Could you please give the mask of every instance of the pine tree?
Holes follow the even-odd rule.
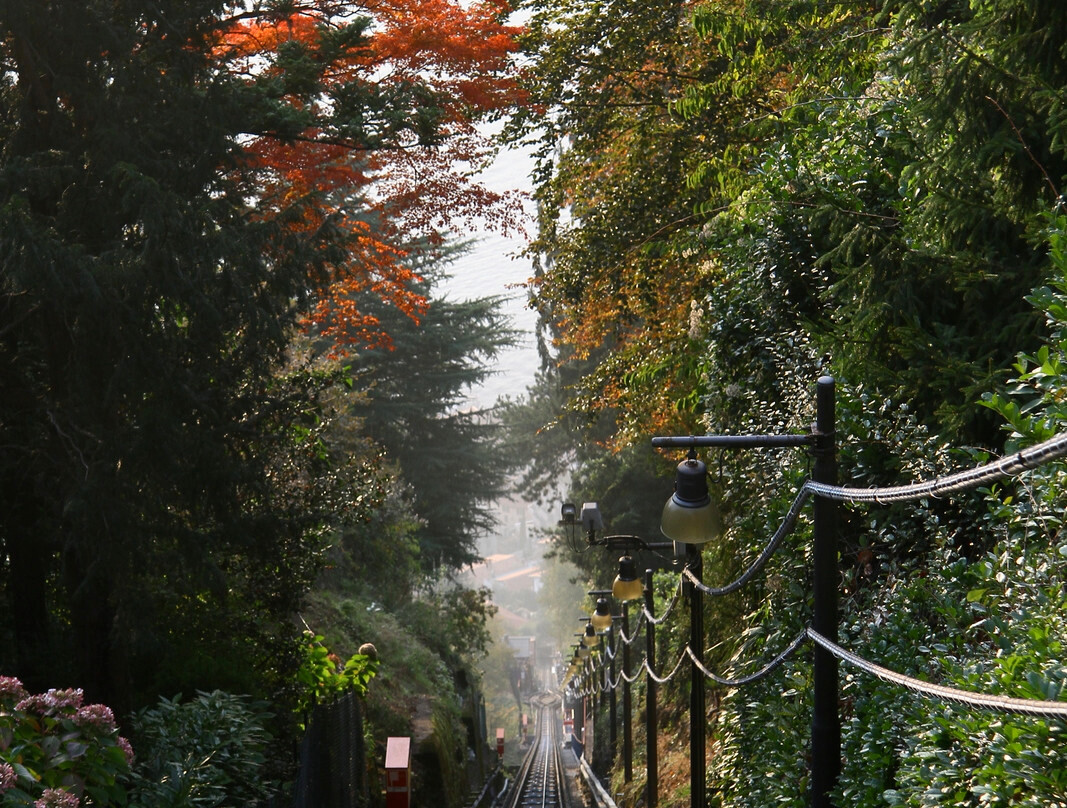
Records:
[[[313,179],[340,165],[347,176],[385,145],[398,157],[394,178],[417,163],[442,196],[458,190],[448,179],[446,157],[403,139],[416,130],[421,141],[444,143],[470,126],[459,111],[480,115],[492,106],[487,95],[453,106],[447,124],[431,115],[449,94],[431,85],[441,66],[439,48],[462,49],[463,37],[429,40],[406,4],[375,7],[390,15],[379,59],[396,58],[424,79],[376,89],[367,56],[368,21],[344,22],[357,7],[333,2],[240,4],[219,1],[0,2],[0,143],[0,479],[0,586],[10,608],[0,622],[0,667],[36,690],[62,682],[84,688],[90,698],[124,709],[164,692],[221,686],[263,692],[288,663],[289,618],[316,568],[326,529],[366,511],[384,492],[373,461],[331,453],[323,428],[330,415],[322,394],[334,378],[295,364],[288,349],[302,318],[335,282],[345,278],[388,298],[389,288],[367,250],[373,236],[413,232],[387,220],[390,211],[414,211],[399,204],[368,213],[358,192],[339,198],[335,185]],[[492,7],[472,10],[470,37],[490,25],[501,36],[474,56],[506,54],[510,45]],[[286,34],[269,39],[273,50],[241,50],[250,30]],[[505,64],[494,56],[450,75],[457,82]],[[355,126],[362,116],[385,122],[371,133]]]
[[[346,359],[357,393],[350,406],[366,434],[385,448],[388,457],[399,467],[399,476],[410,489],[416,516],[422,521],[416,533],[424,569],[456,570],[477,559],[477,539],[496,526],[490,504],[509,489],[508,474],[518,463],[502,443],[503,434],[494,407],[469,403],[468,394],[495,371],[495,361],[518,337],[501,310],[502,298],[494,296],[458,301],[440,295],[437,289],[445,281],[447,265],[459,255],[455,248],[442,255],[427,254],[416,268],[419,279],[412,288],[430,302],[417,322],[396,309],[369,298],[359,306],[374,314],[390,334],[390,346],[360,351]]]

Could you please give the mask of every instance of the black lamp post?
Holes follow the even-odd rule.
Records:
[[[622,673],[623,677],[623,744],[624,782],[629,783],[633,778],[632,706],[631,684],[628,678],[631,662],[630,645],[624,642],[623,647]],[[625,637],[629,635],[629,603],[623,600],[622,607],[622,630]]]
[[[646,684],[646,808],[658,808],[658,773],[657,685],[651,673],[655,668],[655,624],[650,619],[646,623],[646,657],[649,671]],[[653,574],[650,569],[645,571],[645,607],[650,617],[654,617]]]
[[[652,440],[655,447],[687,447],[690,456],[678,466],[676,490],[664,509],[662,528],[667,537],[687,544],[687,565],[695,579],[701,580],[702,562],[699,546],[713,538],[719,531],[718,515],[707,493],[705,466],[695,456],[695,447],[742,448],[810,448],[814,456],[812,479],[817,482],[836,484],[835,383],[831,376],[820,377],[816,386],[816,420],[812,432],[805,435],[770,435],[659,437]],[[814,698],[811,737],[811,803],[814,808],[831,808],[830,795],[840,773],[840,721],[838,711],[838,674],[836,657],[818,645],[814,651]],[[837,579],[836,505],[833,500],[817,496],[814,505],[813,554],[813,628],[836,642],[838,618]],[[691,808],[705,808],[704,691],[703,675],[696,665],[703,648],[703,612],[698,588],[691,582],[687,590],[691,599],[691,649],[694,654],[691,699]]]
[[[590,617],[590,623],[597,631],[606,633],[606,649],[613,649],[614,623],[616,616],[612,614],[611,604],[606,596],[611,594],[610,590],[593,590],[588,593],[597,598],[596,605],[593,613]],[[617,701],[615,688],[611,687],[608,694],[609,704],[609,740],[610,760],[613,761],[617,746]],[[614,653],[610,653],[608,663],[609,667],[608,672],[609,681],[614,681],[615,675],[615,662]]]
[[[660,527],[665,536],[686,546],[686,567],[696,581],[702,581],[703,562],[700,547],[720,535],[721,527],[718,509],[709,496],[706,465],[696,458],[695,447],[690,445],[689,457],[677,466],[675,492],[665,505]],[[689,646],[691,654],[690,725],[691,808],[706,808],[706,711],[705,682],[702,668],[704,639],[702,594],[692,580],[686,578],[685,592],[690,604],[690,631]]]

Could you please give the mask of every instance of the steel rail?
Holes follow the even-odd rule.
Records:
[[[566,808],[563,768],[559,753],[559,731],[554,710],[560,704],[557,698],[541,697],[535,702],[538,708],[537,735],[521,764],[510,793],[504,803],[505,808]]]

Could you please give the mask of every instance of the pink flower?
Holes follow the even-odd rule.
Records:
[[[17,780],[16,774],[12,766],[6,762],[0,762],[0,794],[14,787]]]
[[[68,711],[72,709],[76,710],[81,707],[83,699],[83,691],[79,689],[67,689],[61,690],[51,689],[43,694],[31,695],[24,698],[16,704],[16,709],[22,711],[35,712],[41,715],[55,715],[59,710]]]
[[[46,698],[50,700],[56,710],[71,708],[76,710],[82,706],[84,693],[81,688],[60,690],[52,689],[45,694]]]
[[[134,761],[134,752],[130,743],[125,737],[119,736],[117,739],[117,745],[121,748],[125,755],[126,759],[128,765],[132,766]]]
[[[116,729],[115,719],[112,710],[103,704],[92,704],[78,709],[73,718],[74,725],[84,728],[91,727],[102,733],[110,733]]]
[[[25,689],[20,680],[14,677],[0,676],[0,699],[8,698],[15,701],[19,701],[27,697],[28,693]]]
[[[50,706],[44,694],[36,694],[26,696],[16,703],[16,710],[23,712],[34,712],[40,714],[47,714],[50,710]]]
[[[80,804],[80,800],[76,795],[61,789],[53,788],[46,788],[41,797],[34,802],[34,808],[79,808]]]

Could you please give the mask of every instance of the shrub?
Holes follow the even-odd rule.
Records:
[[[133,772],[132,804],[141,808],[212,808],[223,805],[252,806],[269,796],[277,788],[265,766],[267,749],[272,737],[265,727],[271,716],[247,697],[215,691],[201,694],[183,704],[179,696],[171,700],[162,698],[157,706],[138,712],[132,722],[132,731],[140,751]]]
[[[0,677],[0,792],[5,806],[35,806],[39,808],[74,808],[81,805],[100,806],[123,806],[128,800],[123,783],[133,757],[131,746],[118,732],[112,710],[103,704],[83,704],[83,691],[79,689],[50,690],[42,694],[30,694],[16,677]]]

